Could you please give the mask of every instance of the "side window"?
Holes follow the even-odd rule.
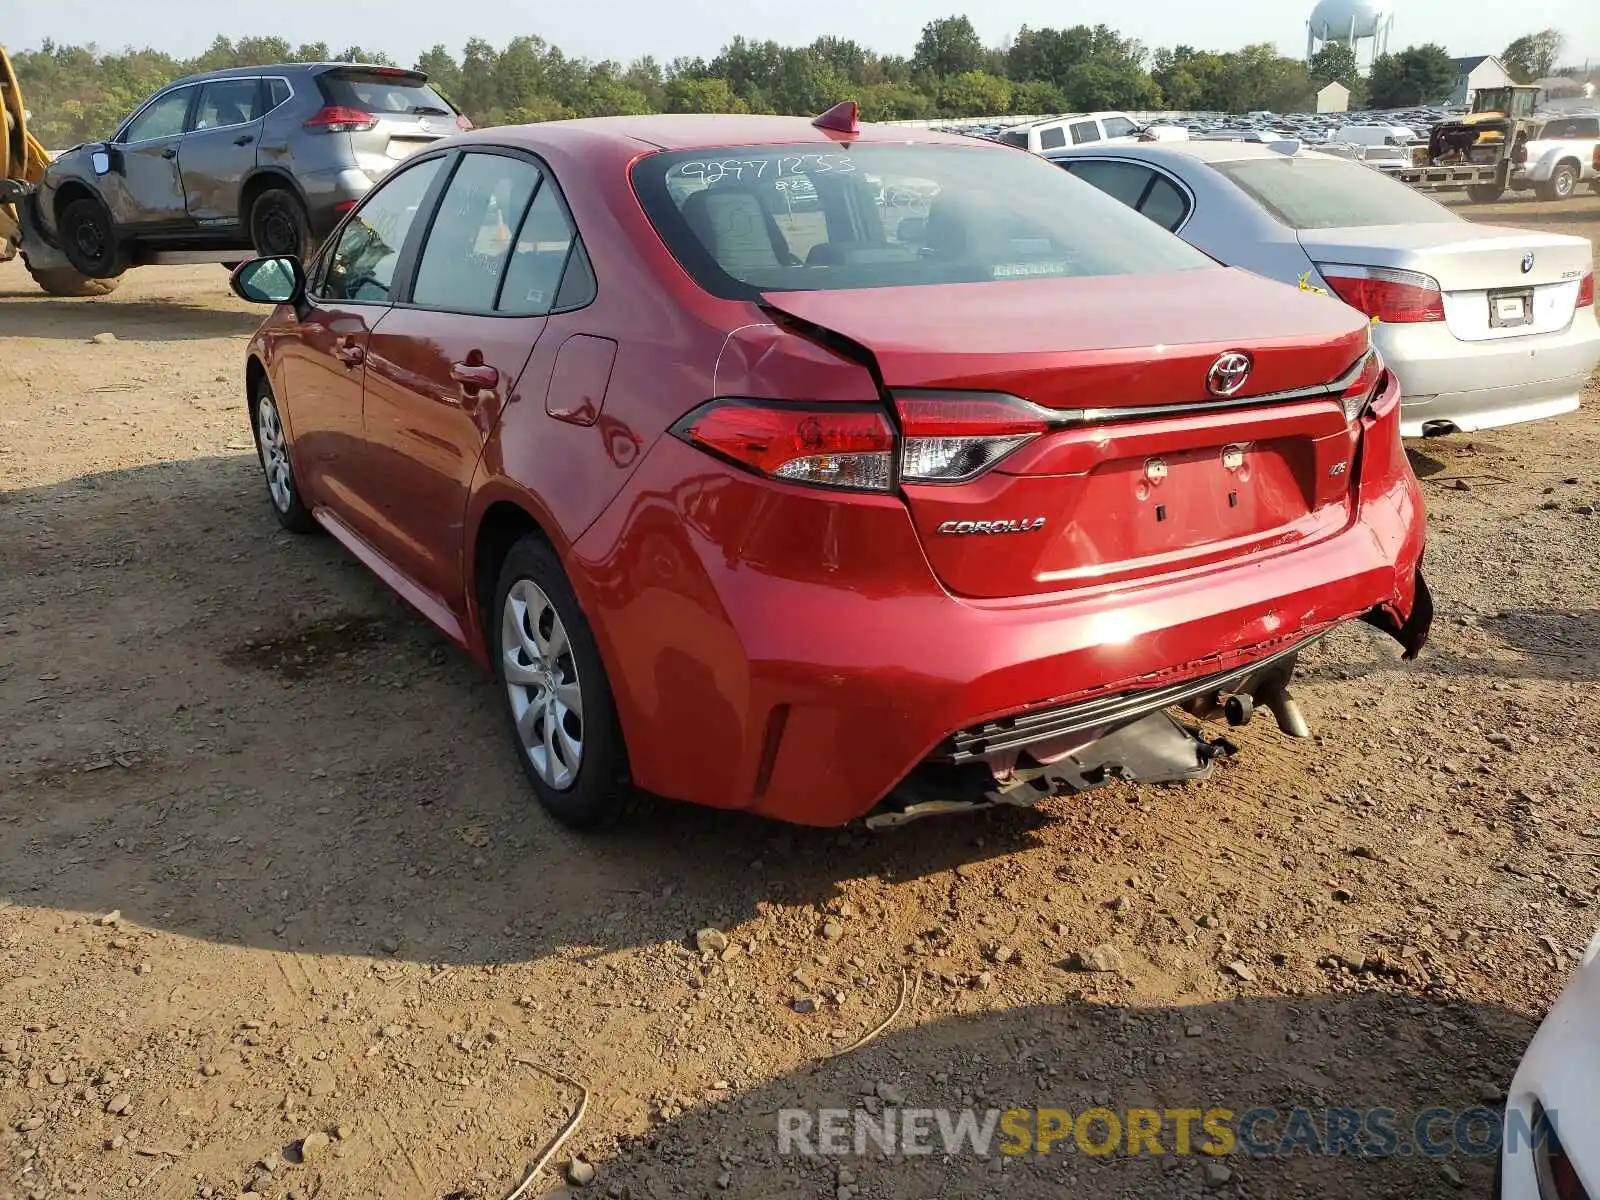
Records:
[[[1083,144],[1100,140],[1100,133],[1096,122],[1092,121],[1077,122],[1071,126],[1071,136],[1074,144]]]
[[[505,314],[540,315],[556,309],[579,308],[594,298],[594,281],[592,270],[563,203],[552,186],[541,187],[517,236],[516,247],[507,272],[497,310]]]
[[[1108,117],[1103,122],[1104,130],[1106,138],[1113,138],[1131,136],[1138,130],[1135,123],[1126,117]]]
[[[462,312],[493,313],[507,261],[511,257],[513,232],[519,225],[542,175],[538,168],[525,160],[497,154],[471,153],[463,157],[441,200],[421,256],[411,298],[413,304]]]
[[[1078,164],[1075,173],[1077,177],[1115,198],[1132,209],[1138,206],[1152,175],[1148,169],[1128,162],[1112,161],[1089,161]]]
[[[1188,205],[1184,195],[1177,186],[1163,176],[1157,174],[1153,178],[1143,201],[1139,206],[1139,212],[1170,231],[1175,231],[1188,214]]]
[[[267,79],[268,94],[267,109],[269,113],[287,102],[292,93],[288,81],[280,77],[275,77]]]
[[[259,119],[263,114],[261,81],[257,78],[221,80],[203,84],[193,126],[194,131],[246,124]]]
[[[432,159],[391,175],[382,186],[372,192],[341,230],[337,244],[329,257],[318,295],[326,300],[389,303],[396,265],[420,206],[444,159]]]
[[[133,143],[177,135],[183,132],[185,119],[194,90],[190,87],[184,87],[161,97],[146,107],[129,126],[120,140],[124,143]]]
[[[1061,127],[1048,127],[1040,132],[1040,137],[1041,148],[1046,150],[1063,147],[1066,143],[1065,130]]]

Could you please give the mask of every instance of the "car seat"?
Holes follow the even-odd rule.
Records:
[[[737,279],[749,273],[799,264],[774,218],[753,189],[737,185],[722,185],[692,193],[686,198],[681,211],[692,232],[723,270]]]

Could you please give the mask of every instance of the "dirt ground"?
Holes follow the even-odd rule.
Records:
[[[221,268],[141,269],[104,300],[46,299],[14,263],[0,268],[0,1197],[505,1197],[569,1116],[578,1094],[542,1068],[579,1078],[592,1094],[579,1130],[527,1194],[555,1190],[572,1151],[596,1168],[584,1195],[909,1199],[993,1196],[1439,1197],[1490,1191],[1491,1157],[1226,1157],[1068,1153],[821,1161],[777,1154],[776,1110],[838,1106],[1389,1107],[1402,1113],[1494,1103],[1600,914],[1600,391],[1576,415],[1492,434],[1416,443],[1412,456],[1430,505],[1429,573],[1440,610],[1433,643],[1415,665],[1365,627],[1341,632],[1308,656],[1298,692],[1316,737],[1292,743],[1262,719],[1241,732],[1242,753],[1206,782],[1172,789],[1117,786],[1021,812],[918,823],[890,833],[803,830],[675,805],[616,835],[588,839],[559,829],[533,805],[498,724],[491,685],[331,540],[282,534],[270,516],[243,409],[241,351],[260,314],[227,297]],[[1472,214],[1600,237],[1600,196],[1559,205],[1507,204]],[[896,1023],[863,1050],[828,1058],[895,1010],[903,974],[921,982]],[[1116,972],[1064,970],[1070,957],[1107,944],[1121,956]]]

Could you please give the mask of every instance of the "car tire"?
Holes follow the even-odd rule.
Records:
[[[24,266],[34,281],[43,291],[52,296],[80,298],[106,295],[116,290],[120,283],[119,278],[89,278],[68,267],[44,269],[36,268],[24,258]]]
[[[501,565],[487,632],[504,712],[516,755],[542,806],[561,823],[578,830],[606,829],[648,807],[647,799],[633,788],[623,736],[613,697],[593,634],[555,552],[541,536],[529,533],[514,544]]]
[[[98,199],[84,197],[69,202],[62,210],[57,224],[62,251],[74,270],[87,279],[113,279],[124,273],[127,266],[110,213]]]
[[[284,188],[269,188],[261,193],[251,206],[249,225],[252,244],[259,255],[267,257],[285,255],[308,261],[313,249],[309,220],[303,205],[294,193]]]
[[[1541,199],[1547,201],[1558,201],[1570,198],[1576,191],[1578,179],[1578,170],[1570,163],[1561,163],[1556,168],[1549,179],[1540,185],[1538,191]]]
[[[279,524],[289,531],[303,534],[317,532],[320,528],[301,495],[294,475],[288,435],[269,383],[263,377],[255,386],[251,414],[258,454],[267,486],[269,501]]]
[[[1495,184],[1484,184],[1467,186],[1466,192],[1468,197],[1473,203],[1486,204],[1493,203],[1501,199],[1505,190],[1502,186]]]

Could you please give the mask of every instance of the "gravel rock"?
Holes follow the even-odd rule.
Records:
[[[113,927],[119,924],[122,918],[121,910],[113,910],[97,918],[95,924],[101,927]]]
[[[1227,964],[1225,970],[1244,982],[1256,982],[1257,978],[1256,973],[1246,964],[1241,961],[1234,961]]]
[[[305,1136],[301,1141],[299,1147],[301,1162],[309,1162],[313,1161],[327,1150],[331,1139],[326,1132],[316,1131]]]
[[[832,941],[840,939],[844,933],[844,925],[839,920],[828,920],[823,923],[821,930],[821,935],[824,939]]]
[[[1440,1165],[1439,1170],[1440,1177],[1451,1187],[1457,1189],[1463,1188],[1464,1182],[1458,1170],[1450,1164],[1446,1163]]]
[[[587,1186],[595,1180],[597,1172],[595,1166],[582,1158],[575,1157],[568,1163],[565,1174],[568,1182],[576,1186],[583,1187]]]
[[[878,1098],[886,1104],[898,1107],[904,1105],[905,1099],[902,1089],[893,1083],[886,1081],[879,1081],[875,1084],[874,1091]]]
[[[811,997],[798,997],[791,1001],[791,1007],[794,1012],[802,1014],[811,1014],[817,1011],[817,1001]]]
[[[1012,947],[1003,944],[996,947],[993,953],[993,961],[999,964],[1005,964],[1011,962],[1014,957],[1016,952]]]
[[[1067,962],[1069,969],[1098,973],[1119,973],[1125,971],[1125,960],[1121,951],[1108,943],[1075,953]]]
[[[100,332],[92,336],[89,340],[92,344],[101,345],[114,344],[119,340],[113,332]]]
[[[63,1068],[58,1066],[49,1070],[46,1075],[46,1081],[53,1086],[62,1086],[66,1084],[68,1080],[68,1072]]]
[[[1232,1171],[1220,1162],[1211,1161],[1205,1164],[1203,1171],[1203,1180],[1206,1187],[1214,1189],[1223,1187],[1231,1181],[1233,1177]]]
[[[713,927],[706,927],[697,931],[694,936],[696,948],[702,953],[710,953],[719,954],[727,949],[729,942],[725,934],[721,931]]]
[[[128,1112],[132,1104],[131,1093],[123,1092],[112,1097],[105,1105],[105,1112],[114,1115],[122,1115]]]

